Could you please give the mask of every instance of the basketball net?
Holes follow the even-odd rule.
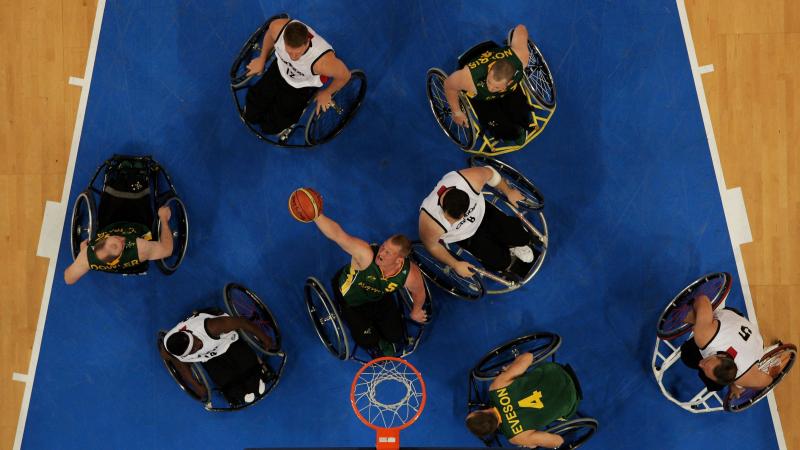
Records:
[[[371,361],[360,369],[355,376],[351,388],[351,405],[358,418],[367,426],[376,431],[376,450],[395,450],[400,448],[399,432],[416,421],[424,408],[426,399],[425,385],[421,375],[415,367],[403,359],[392,357],[381,357]],[[384,394],[393,388],[401,393],[390,399]]]

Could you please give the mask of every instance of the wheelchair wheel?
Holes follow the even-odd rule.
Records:
[[[350,342],[338,313],[336,307],[323,286],[316,278],[310,277],[306,280],[304,288],[305,300],[308,313],[319,338],[331,354],[341,360],[349,359],[351,355]]]
[[[720,272],[706,275],[694,281],[680,292],[668,305],[659,317],[657,328],[657,336],[664,340],[672,340],[692,330],[692,325],[684,322],[684,320],[692,309],[692,300],[699,294],[705,295],[711,300],[712,308],[716,309],[726,298],[731,288],[732,278],[729,273]]]
[[[561,344],[561,337],[557,334],[546,332],[540,332],[514,339],[485,354],[472,370],[472,376],[479,381],[490,381],[499,375],[504,367],[511,363],[519,355],[526,352],[532,353],[534,357],[534,365],[538,362],[543,361],[554,355]]]
[[[91,240],[97,232],[96,211],[97,211],[93,194],[89,189],[78,195],[73,206],[70,231],[72,256],[74,260],[80,252],[80,243],[87,239]]]
[[[763,356],[759,362],[759,367],[774,368],[776,373],[772,375],[773,379],[772,383],[765,388],[758,390],[746,389],[737,399],[729,392],[724,401],[723,407],[726,411],[733,412],[740,412],[752,406],[765,397],[783,378],[791,369],[797,358],[797,350],[795,346],[791,344],[783,344],[775,348]]]
[[[579,418],[560,423],[544,431],[559,435],[564,439],[564,443],[557,448],[560,450],[570,450],[578,448],[590,439],[596,432],[598,427],[598,423],[595,419],[589,418]]]
[[[184,379],[180,372],[176,368],[172,361],[162,358],[162,361],[170,375],[180,388],[183,391],[190,397],[204,404],[209,401],[209,397],[202,397],[193,390],[189,381]],[[202,385],[206,388],[207,395],[210,395],[212,391],[208,380],[203,370],[196,364],[190,364],[192,376],[194,380]],[[163,339],[166,333],[161,331],[158,336],[157,344],[160,349],[163,345]]]
[[[484,295],[485,291],[484,285],[478,276],[467,278],[462,277],[451,268],[445,264],[439,261],[429,253],[422,243],[412,243],[411,259],[418,265],[424,276],[440,288],[457,297],[467,300],[476,300],[480,298]]]
[[[461,127],[453,121],[451,114],[451,109],[445,95],[444,86],[444,82],[447,76],[441,69],[436,68],[432,68],[427,71],[426,86],[426,91],[430,106],[434,116],[437,122],[446,135],[462,149],[471,149],[474,144],[476,132],[470,112],[470,108],[463,104],[463,99],[459,95],[459,105],[463,113],[467,115],[468,120],[467,127]]]
[[[496,170],[512,188],[517,189],[524,197],[524,201],[518,204],[519,208],[523,210],[541,210],[544,206],[544,197],[535,185],[531,181],[510,165],[492,157],[480,155],[474,155],[468,158],[468,165],[471,167],[490,166]],[[502,193],[497,192],[501,197]]]
[[[332,96],[335,106],[318,115],[312,112],[305,130],[305,140],[308,145],[320,145],[330,140],[341,132],[345,125],[350,121],[362,104],[367,88],[367,82],[365,74],[360,70],[352,70],[350,81]],[[311,101],[310,107],[314,107],[315,103]]]
[[[255,324],[271,339],[273,344],[269,347],[259,340],[257,336],[245,332],[241,333],[250,346],[269,356],[281,351],[281,335],[276,321],[272,313],[255,293],[243,286],[233,283],[228,283],[224,289],[224,302],[226,310],[231,316],[244,318]]]
[[[169,224],[173,238],[173,252],[171,256],[158,260],[157,264],[159,268],[164,274],[169,275],[175,272],[184,258],[188,244],[189,225],[187,212],[184,204],[180,198],[176,196],[172,196],[165,201],[164,206],[170,207],[171,213]],[[158,219],[157,231],[160,237],[161,227],[161,223]]]

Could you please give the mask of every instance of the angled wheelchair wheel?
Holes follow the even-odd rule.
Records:
[[[765,388],[757,390],[747,388],[738,398],[729,392],[724,401],[723,406],[726,411],[733,412],[740,412],[749,408],[768,395],[768,393],[776,387],[793,366],[797,358],[797,350],[795,346],[791,344],[782,344],[765,354],[758,363],[759,367],[766,369],[773,378],[772,383]]]
[[[463,113],[467,116],[468,122],[466,127],[459,126],[452,118],[450,105],[446,98],[444,88],[444,82],[447,76],[441,69],[435,68],[428,69],[426,80],[426,91],[430,106],[434,116],[440,127],[449,138],[461,148],[467,150],[472,148],[475,142],[477,132],[468,106],[464,104],[464,99],[459,95],[459,105]]]
[[[185,379],[177,369],[172,361],[162,358],[162,361],[171,377],[186,394],[193,399],[205,404],[209,401],[208,397],[202,397],[192,389],[190,381]],[[197,382],[205,387],[208,394],[212,392],[210,384],[203,370],[196,364],[190,364],[192,377]],[[163,339],[166,333],[161,330],[158,335],[157,343],[159,350],[163,345]]]
[[[189,225],[187,212],[184,204],[180,198],[176,196],[172,196],[165,201],[163,206],[169,207],[171,211],[171,216],[169,220],[169,225],[172,232],[173,240],[173,252],[171,256],[158,260],[157,264],[159,268],[164,274],[169,275],[175,272],[181,263],[185,256],[188,244]],[[161,225],[160,219],[158,221],[157,232],[160,237]]]
[[[524,69],[525,75],[525,83],[538,102],[546,108],[551,109],[556,105],[556,93],[555,84],[550,70],[543,55],[534,42],[529,39],[528,44],[529,58]],[[507,45],[511,45],[512,28],[506,40]]]
[[[696,296],[703,294],[710,299],[713,309],[717,308],[726,298],[731,288],[732,278],[729,273],[721,272],[704,275],[697,279],[675,296],[662,313],[659,318],[657,326],[657,336],[664,340],[672,340],[692,330],[692,325],[683,321],[693,309],[691,303]]]
[[[271,355],[281,351],[281,336],[279,328],[273,314],[255,293],[243,286],[235,283],[228,283],[225,287],[223,292],[225,308],[230,316],[245,318],[260,328],[272,341],[272,346],[260,341],[257,336],[244,332],[242,333],[247,343],[264,354]]]
[[[557,448],[560,450],[569,450],[576,449],[588,441],[596,432],[598,428],[598,423],[595,419],[589,418],[578,418],[559,423],[552,427],[545,430],[546,432],[560,435],[564,439],[564,443]]]
[[[544,206],[544,197],[536,186],[526,177],[510,165],[498,159],[482,155],[472,155],[467,161],[470,167],[490,166],[496,170],[512,188],[517,189],[524,196],[524,201],[517,205],[524,210],[541,210]]]
[[[96,215],[97,211],[93,194],[91,190],[87,190],[78,195],[73,206],[70,230],[71,248],[73,259],[75,259],[80,251],[80,243],[87,239],[91,240],[95,236],[97,229]]]
[[[485,291],[484,285],[478,276],[469,277],[469,278],[462,277],[451,268],[445,264],[439,261],[425,249],[424,244],[417,242],[412,245],[411,258],[419,267],[424,276],[440,288],[455,296],[465,300],[476,300],[480,298],[484,295]]]
[[[516,357],[523,353],[528,352],[532,353],[534,357],[534,365],[554,355],[561,344],[561,337],[557,334],[546,332],[539,332],[516,338],[498,347],[484,355],[472,371],[472,376],[479,381],[488,381],[493,379],[501,373],[504,367],[513,362]]]
[[[304,292],[307,311],[318,336],[329,352],[340,360],[350,359],[351,354],[350,341],[338,312],[336,306],[321,283],[315,277],[310,277],[305,281]]]
[[[360,70],[353,70],[349,82],[333,95],[334,107],[317,115],[312,110],[305,132],[305,137],[307,145],[320,145],[330,140],[340,133],[345,126],[349,122],[359,109],[364,99],[367,87],[367,81],[364,72]],[[312,108],[315,104],[313,100],[310,105]]]

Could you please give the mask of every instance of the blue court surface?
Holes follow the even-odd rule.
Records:
[[[444,172],[465,167],[466,156],[437,127],[425,97],[425,71],[434,65],[452,71],[457,54],[483,39],[502,40],[513,24],[524,23],[550,63],[558,91],[558,107],[548,128],[524,150],[501,157],[530,177],[544,193],[551,238],[548,258],[535,280],[516,292],[467,304],[433,289],[436,317],[418,351],[409,358],[427,381],[428,403],[420,419],[400,436],[407,446],[481,447],[465,427],[468,369],[489,349],[513,337],[540,330],[559,333],[564,339],[558,359],[571,364],[581,379],[585,396],[580,411],[599,420],[601,429],[586,449],[658,449],[777,448],[767,402],[739,414],[691,415],[668,402],[659,392],[649,367],[658,313],[681,288],[703,273],[736,270],[675,1],[373,1],[132,1],[107,2],[69,207],[100,164],[114,153],[151,154],[169,171],[189,211],[191,232],[187,258],[174,276],[165,277],[153,266],[145,278],[90,273],[75,286],[65,286],[61,274],[70,262],[68,231],[63,237],[23,443],[29,449],[111,449],[372,446],[375,434],[358,421],[349,404],[349,388],[359,364],[334,360],[317,339],[303,305],[302,285],[309,274],[326,279],[349,258],[310,224],[295,222],[286,210],[287,196],[298,186],[313,186],[325,196],[325,212],[355,235],[374,242],[401,231],[415,238],[419,204]],[[282,150],[258,141],[242,124],[234,108],[227,75],[239,47],[266,18],[281,11],[306,21],[330,42],[349,67],[364,69],[369,83],[365,105],[341,135],[328,144],[309,150]],[[170,328],[194,308],[221,305],[223,285],[235,280],[258,292],[278,318],[289,360],[278,387],[258,405],[235,413],[208,413],[180,391],[163,367],[155,347],[156,331]],[[728,304],[743,308],[737,276]]]

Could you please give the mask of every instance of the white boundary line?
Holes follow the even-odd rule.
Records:
[[[706,65],[699,67],[699,73],[702,74],[710,73],[714,71],[714,67],[713,64],[708,64],[710,65]]]
[[[734,240],[736,236],[732,207],[726,200],[728,198],[722,168],[701,76],[702,72],[698,63],[690,28],[684,0],[676,0],[677,7],[679,14],[690,64],[709,146],[710,153],[725,214],[738,274],[749,319],[757,326],[757,320],[742,255],[741,248]],[[781,422],[773,392],[769,392],[768,397],[769,407],[775,430],[779,450],[786,450],[786,444]]]
[[[98,0],[84,76],[81,80],[81,94],[79,102],[62,193],[60,205],[67,205],[74,173],[82,131],[93,72],[106,0]],[[22,442],[41,345],[54,278],[58,253],[50,258],[39,315],[27,374],[27,378],[20,411],[13,449],[17,450],[21,448]],[[54,237],[60,244],[63,231],[63,227],[59,226]],[[64,208],[61,224],[66,217],[66,208]],[[70,84],[78,79],[70,76]]]

